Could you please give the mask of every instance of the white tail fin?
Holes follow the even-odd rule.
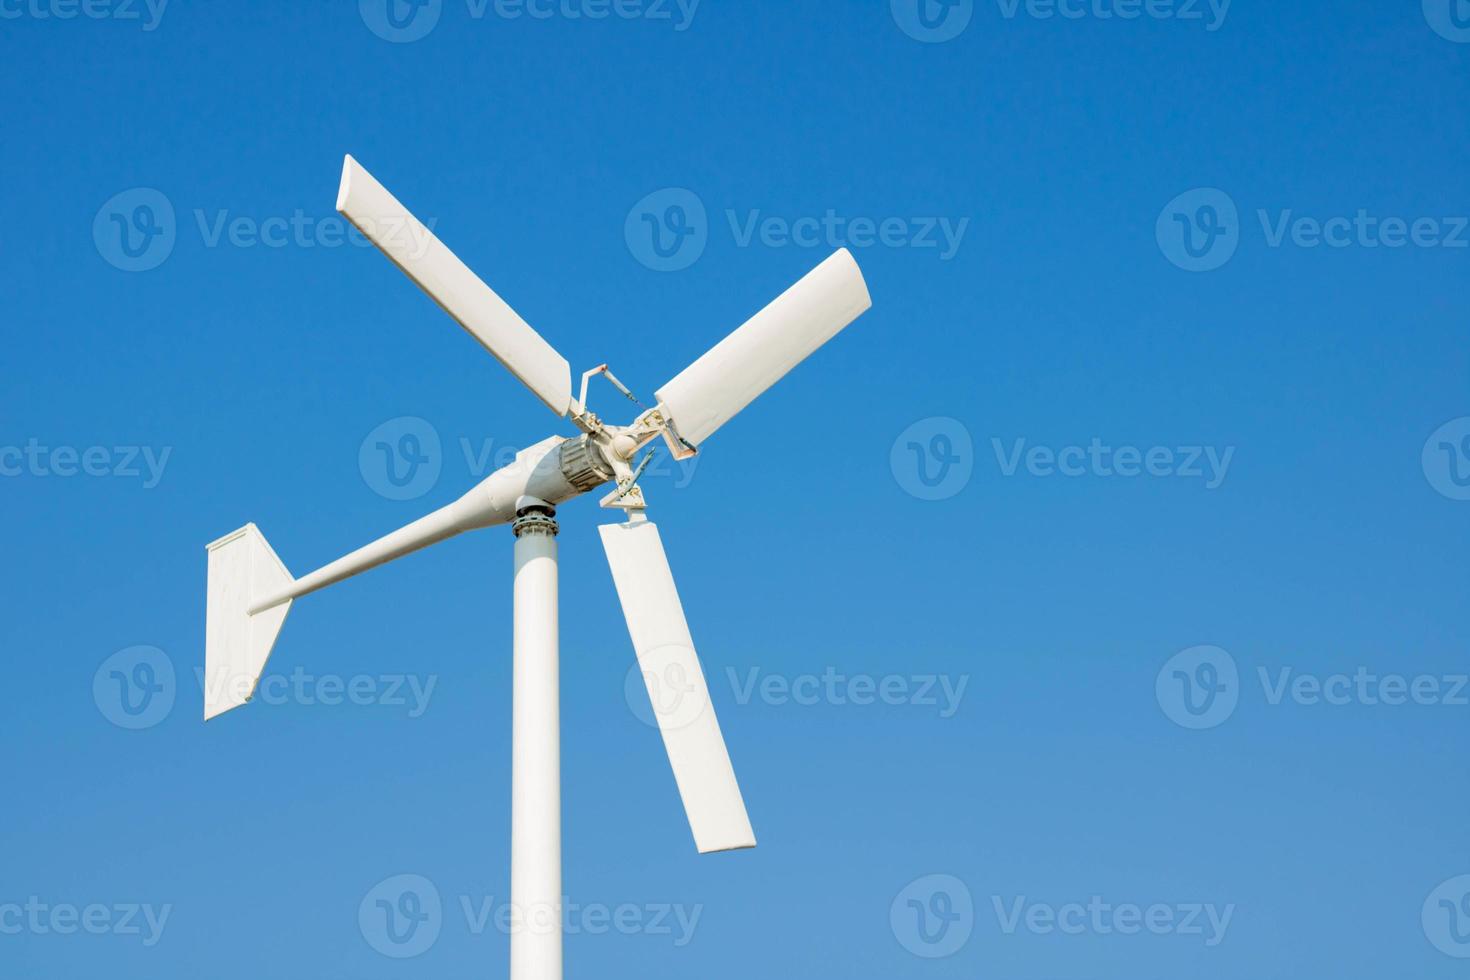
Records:
[[[206,667],[204,687],[204,715],[205,721],[250,701],[291,604],[290,599],[251,615],[251,604],[287,586],[294,580],[256,526],[249,524],[208,545],[208,581],[206,638]]]

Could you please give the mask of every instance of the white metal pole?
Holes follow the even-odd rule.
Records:
[[[525,507],[513,525],[516,536],[515,549],[513,667],[513,733],[510,980],[562,980],[562,925],[559,731],[558,574],[555,511],[548,505]]]

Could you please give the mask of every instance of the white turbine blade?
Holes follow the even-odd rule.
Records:
[[[645,519],[599,528],[630,633],[699,853],[754,847],[756,842],[711,701],[657,528]]]
[[[857,264],[847,249],[840,249],[655,393],[683,439],[695,447],[871,306],[869,294]]]
[[[349,154],[345,159],[337,205],[339,211],[500,362],[560,416],[567,413],[571,400],[571,375],[569,363]]]

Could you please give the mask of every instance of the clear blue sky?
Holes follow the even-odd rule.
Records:
[[[276,697],[201,724],[206,542],[252,520],[298,575],[454,497],[475,482],[479,456],[568,432],[374,250],[343,243],[332,210],[342,154],[353,153],[582,370],[605,360],[644,397],[839,245],[851,246],[868,279],[874,309],[710,442],[693,476],[669,470],[647,482],[756,830],[756,851],[697,857],[658,738],[626,685],[632,654],[594,526],[610,517],[584,499],[562,509],[565,884],[571,903],[624,916],[622,929],[583,911],[566,943],[567,976],[1012,978],[1461,976],[1470,933],[1466,699],[1470,452],[1468,3],[1432,0],[1197,3],[1019,3],[622,1],[224,4],[0,0],[0,219],[6,334],[0,430],[6,790],[0,816],[0,975],[20,978],[471,978],[506,974],[507,937],[476,919],[508,891],[511,536],[503,528],[456,540],[296,604],[271,661]],[[414,890],[433,940],[405,959],[378,905]],[[400,493],[375,446],[408,434],[436,473]],[[359,703],[322,704],[360,674]]]

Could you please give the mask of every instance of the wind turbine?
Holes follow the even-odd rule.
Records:
[[[294,578],[253,523],[208,544],[205,721],[250,701],[293,600],[459,533],[508,523],[514,532],[511,928],[511,980],[558,980],[562,977],[557,505],[612,481],[600,505],[625,511],[626,521],[598,527],[617,591],[698,851],[704,853],[753,847],[756,843],[656,525],[646,518],[646,501],[637,481],[654,450],[634,464],[638,451],[660,437],[676,458],[689,458],[724,424],[872,305],[863,277],[849,251],[839,250],[656,392],[656,404],[623,426],[606,423],[587,408],[587,383],[600,374],[632,401],[634,396],[603,364],[583,374],[579,398],[572,398],[570,364],[356,161],[346,156],[336,207],[342,214],[559,417],[568,417],[582,434],[570,439],[555,435],[533,445],[457,500],[300,578]],[[673,708],[663,704],[657,686],[662,678],[679,678],[682,696]]]

